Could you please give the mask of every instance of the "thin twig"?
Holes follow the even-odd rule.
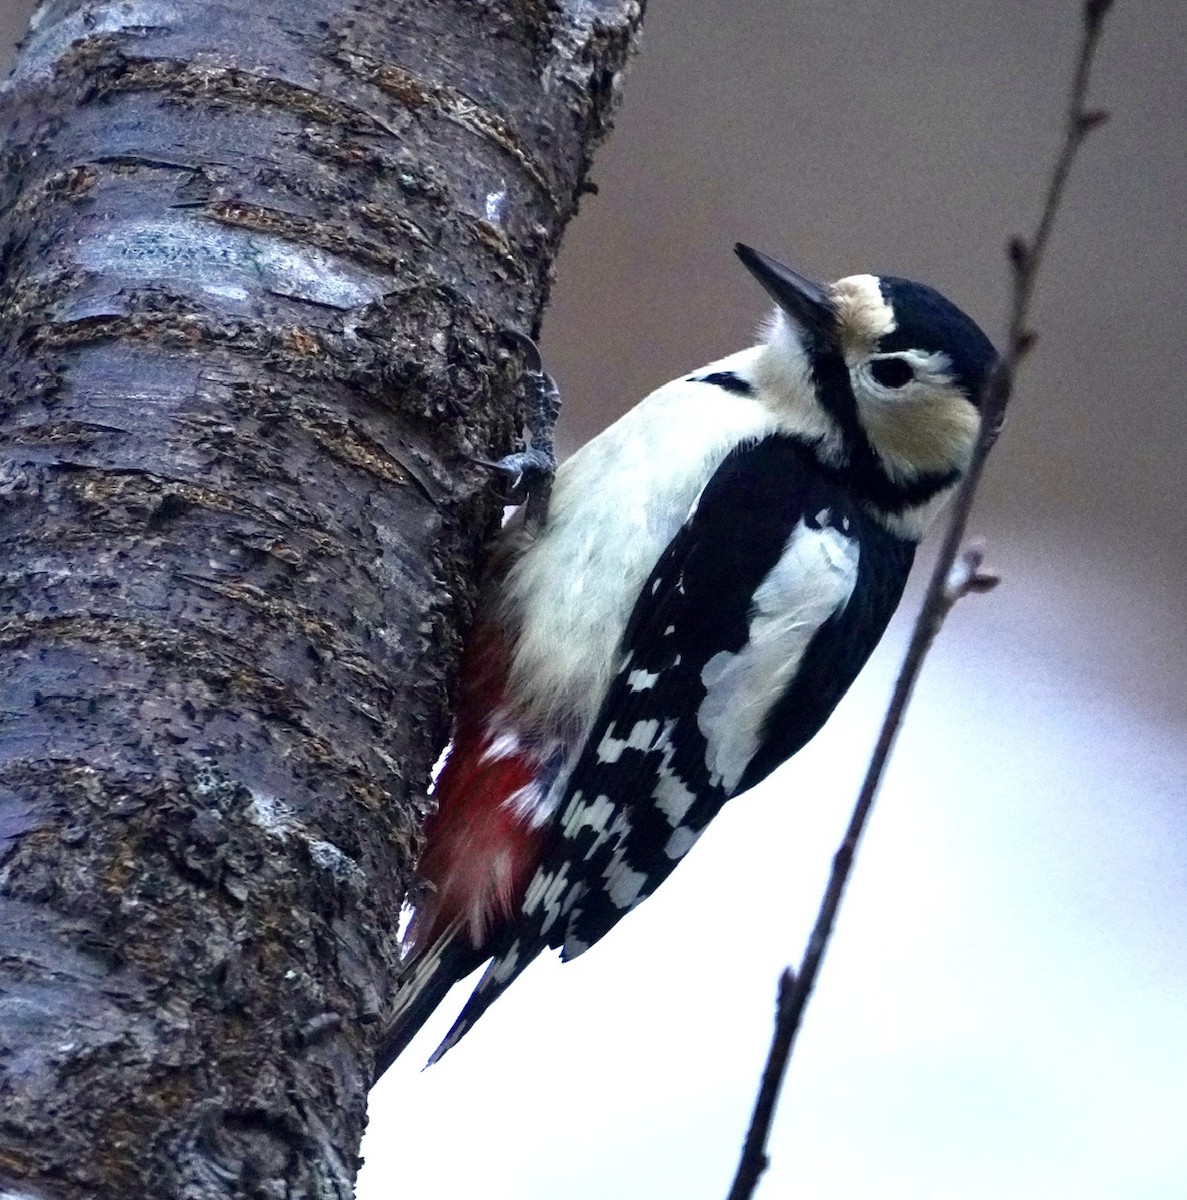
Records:
[[[1028,322],[1034,288],[1075,157],[1085,137],[1108,117],[1105,112],[1085,108],[1091,71],[1104,20],[1113,0],[1087,0],[1084,6],[1080,46],[1068,104],[1063,143],[1049,180],[1039,221],[1031,241],[1016,237],[1009,244],[1012,286],[1004,353],[988,382],[981,402],[982,425],[969,468],[957,494],[900,673],[844,838],[835,856],[828,884],[798,972],[786,969],[780,978],[775,1028],[750,1124],[728,1200],[749,1200],[767,1163],[766,1145],[780,1089],[797,1033],[829,941],[858,845],[926,655],[951,607],[965,594],[990,590],[998,580],[980,569],[984,552],[977,544],[961,550],[976,491],[989,453],[999,434],[1019,365],[1036,340]]]

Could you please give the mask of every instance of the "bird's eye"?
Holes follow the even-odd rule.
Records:
[[[872,360],[870,367],[870,372],[876,382],[887,388],[899,388],[905,385],[914,378],[914,371],[909,362],[902,358],[895,357]]]

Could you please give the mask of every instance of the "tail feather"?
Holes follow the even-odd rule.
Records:
[[[549,788],[561,759],[557,737],[542,738],[509,699],[507,677],[510,663],[509,640],[500,622],[487,619],[474,628],[464,653],[453,745],[433,788],[438,808],[425,824],[425,846],[417,867],[423,890],[404,939],[406,959],[376,1060],[376,1079],[398,1058],[453,984],[490,959],[490,966],[445,1040],[429,1062],[435,1062],[461,1037],[540,949],[523,956],[518,941],[508,945],[547,833],[546,808]]]
[[[460,922],[455,922],[410,963],[397,988],[394,1007],[388,1018],[377,1053],[374,1077],[377,1081],[407,1046],[454,984],[478,967],[486,956],[472,947]]]
[[[517,939],[502,953],[492,960],[448,1033],[429,1059],[427,1065],[433,1065],[465,1035],[490,1006],[519,975],[541,950],[538,945],[526,953]]]

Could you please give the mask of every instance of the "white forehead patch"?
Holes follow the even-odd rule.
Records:
[[[853,345],[868,348],[896,328],[894,312],[883,296],[877,277],[868,273],[844,278],[832,285],[831,297],[836,308],[843,341],[846,345]]]

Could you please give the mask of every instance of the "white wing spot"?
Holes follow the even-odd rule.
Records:
[[[563,863],[556,875],[538,869],[526,891],[521,910],[524,916],[533,916],[538,908],[543,910],[538,929],[541,934],[546,934],[562,915],[566,915],[587,889],[579,880],[570,885],[568,877],[569,863]]]
[[[697,797],[679,776],[669,768],[666,759],[660,768],[653,795],[659,809],[665,816],[672,827],[679,826]]]
[[[537,908],[544,893],[549,886],[553,878],[552,873],[537,870],[526,890],[522,906],[523,912],[530,915]]]
[[[651,689],[659,679],[659,673],[651,673],[640,668],[631,671],[628,676],[628,685],[632,693]]]
[[[675,860],[681,859],[691,848],[699,838],[700,833],[682,825],[673,831],[664,847],[664,851],[668,858]]]
[[[598,747],[597,755],[599,763],[614,763],[618,762],[627,744],[626,740],[613,737],[608,730]]]
[[[563,949],[565,961],[570,961],[586,951],[589,947],[589,943],[583,941],[570,934],[565,940]]]
[[[562,818],[562,825],[565,837],[574,838],[585,828],[592,830],[595,835],[594,842],[586,856],[591,856],[607,837],[607,822],[614,812],[614,806],[606,795],[600,795],[590,804],[583,799],[583,793],[579,790],[573,796]]]
[[[645,751],[660,749],[666,744],[667,731],[659,735],[659,721],[655,719],[637,722],[626,739],[615,738],[608,730],[598,747],[598,761],[602,763],[617,763],[626,749],[635,749]]]
[[[659,720],[652,719],[637,722],[632,729],[628,742],[628,747],[643,750],[649,750],[653,748],[652,744],[659,730]]]
[[[606,874],[606,890],[608,898],[618,909],[628,909],[634,907],[640,900],[643,887],[647,881],[647,875],[632,869],[622,859],[621,851],[618,851]]]

